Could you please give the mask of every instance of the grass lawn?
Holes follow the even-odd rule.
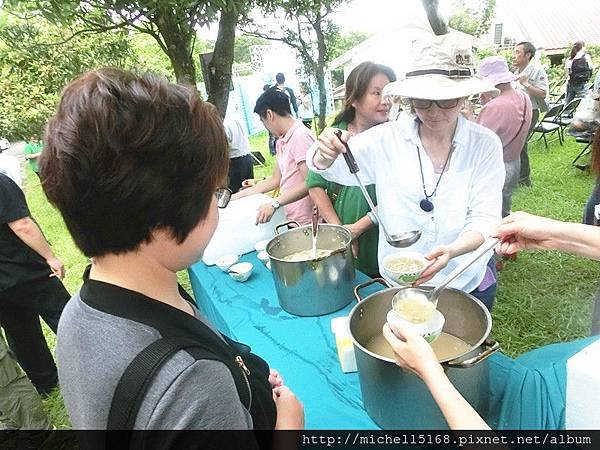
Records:
[[[498,296],[493,314],[493,337],[500,342],[504,352],[513,357],[534,348],[552,343],[572,340],[588,335],[591,317],[592,297],[600,278],[600,264],[596,262],[558,252],[531,252],[519,254],[517,262],[507,262],[504,270],[500,272]],[[582,147],[569,137],[563,147],[555,140],[547,151],[540,140],[530,145],[533,187],[519,189],[514,199],[513,208],[566,221],[580,222],[584,205],[594,183],[593,177],[574,168],[569,164]],[[87,260],[75,247],[58,213],[47,203],[36,176],[30,173],[27,179],[26,194],[32,214],[39,223],[60,259],[64,262],[67,269],[65,285],[71,293],[78,289]],[[69,428],[69,422],[59,393],[56,392],[43,402],[57,428]],[[268,153],[267,136],[264,132],[251,137],[251,144],[254,150],[261,150],[267,161],[266,167],[255,166],[255,177],[269,176],[274,160]],[[187,274],[182,272],[179,279],[187,289],[191,291]],[[53,349],[55,342],[53,334],[46,329],[49,343]]]

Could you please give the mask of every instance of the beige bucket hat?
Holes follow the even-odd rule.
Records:
[[[408,98],[439,100],[466,97],[484,92],[500,93],[489,81],[474,76],[474,59],[470,42],[464,37],[455,32],[440,36],[433,35],[426,41],[416,41],[414,49],[415,57],[403,80],[390,83],[385,88],[384,95],[396,95]]]

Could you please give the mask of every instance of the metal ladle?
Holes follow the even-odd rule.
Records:
[[[458,265],[439,285],[432,290],[431,289],[427,290],[419,287],[409,287],[400,289],[394,296],[392,299],[392,309],[397,302],[408,298],[423,297],[434,304],[437,308],[437,303],[441,292],[447,285],[461,274],[480,258],[496,245],[500,240],[496,238],[488,238],[485,242],[470,255],[463,263]]]
[[[405,232],[398,234],[389,235],[382,221],[376,212],[376,208],[368,192],[357,174],[359,172],[359,168],[353,156],[347,143],[341,139],[341,131],[337,129],[334,133],[345,147],[346,151],[343,155],[351,173],[353,174],[373,214],[381,227],[387,242],[392,246],[398,248],[408,247],[418,241],[421,235],[421,230],[414,230]]]

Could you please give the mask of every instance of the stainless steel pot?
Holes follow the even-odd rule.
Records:
[[[370,417],[383,429],[447,429],[448,425],[425,384],[416,376],[398,367],[392,359],[376,354],[366,348],[366,344],[377,334],[381,334],[394,294],[402,288],[389,288],[389,284],[383,279],[375,279],[357,286],[354,291],[358,303],[352,310],[349,317],[349,330],[353,341],[364,406]],[[472,406],[481,414],[486,414],[489,392],[489,368],[485,359],[499,349],[498,343],[487,338],[491,330],[492,322],[489,312],[481,302],[469,294],[453,289],[445,289],[440,295],[438,307],[446,319],[443,331],[457,337],[470,344],[470,350],[440,361],[451,381]],[[388,288],[361,299],[360,290],[374,283],[380,283]]]
[[[325,257],[305,261],[293,262],[283,260],[286,256],[312,248],[312,226],[299,226],[279,234],[281,228],[295,222],[287,222],[276,227],[277,235],[265,246],[271,262],[271,268],[280,305],[284,310],[292,314],[302,316],[316,316],[328,314],[344,307],[352,301],[355,275],[350,244],[352,235],[346,228],[336,225],[318,224],[317,249],[335,250]]]

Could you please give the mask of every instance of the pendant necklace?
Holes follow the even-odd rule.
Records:
[[[419,148],[417,145],[417,152],[419,163],[420,170],[422,181],[422,185],[423,191],[425,198],[420,201],[419,205],[421,209],[425,212],[432,212],[434,208],[433,204],[430,200],[436,193],[442,177],[444,173],[449,160],[454,149],[454,144],[452,144],[446,160],[441,168],[441,172],[432,193],[428,194],[426,190],[424,177],[421,158]]]

